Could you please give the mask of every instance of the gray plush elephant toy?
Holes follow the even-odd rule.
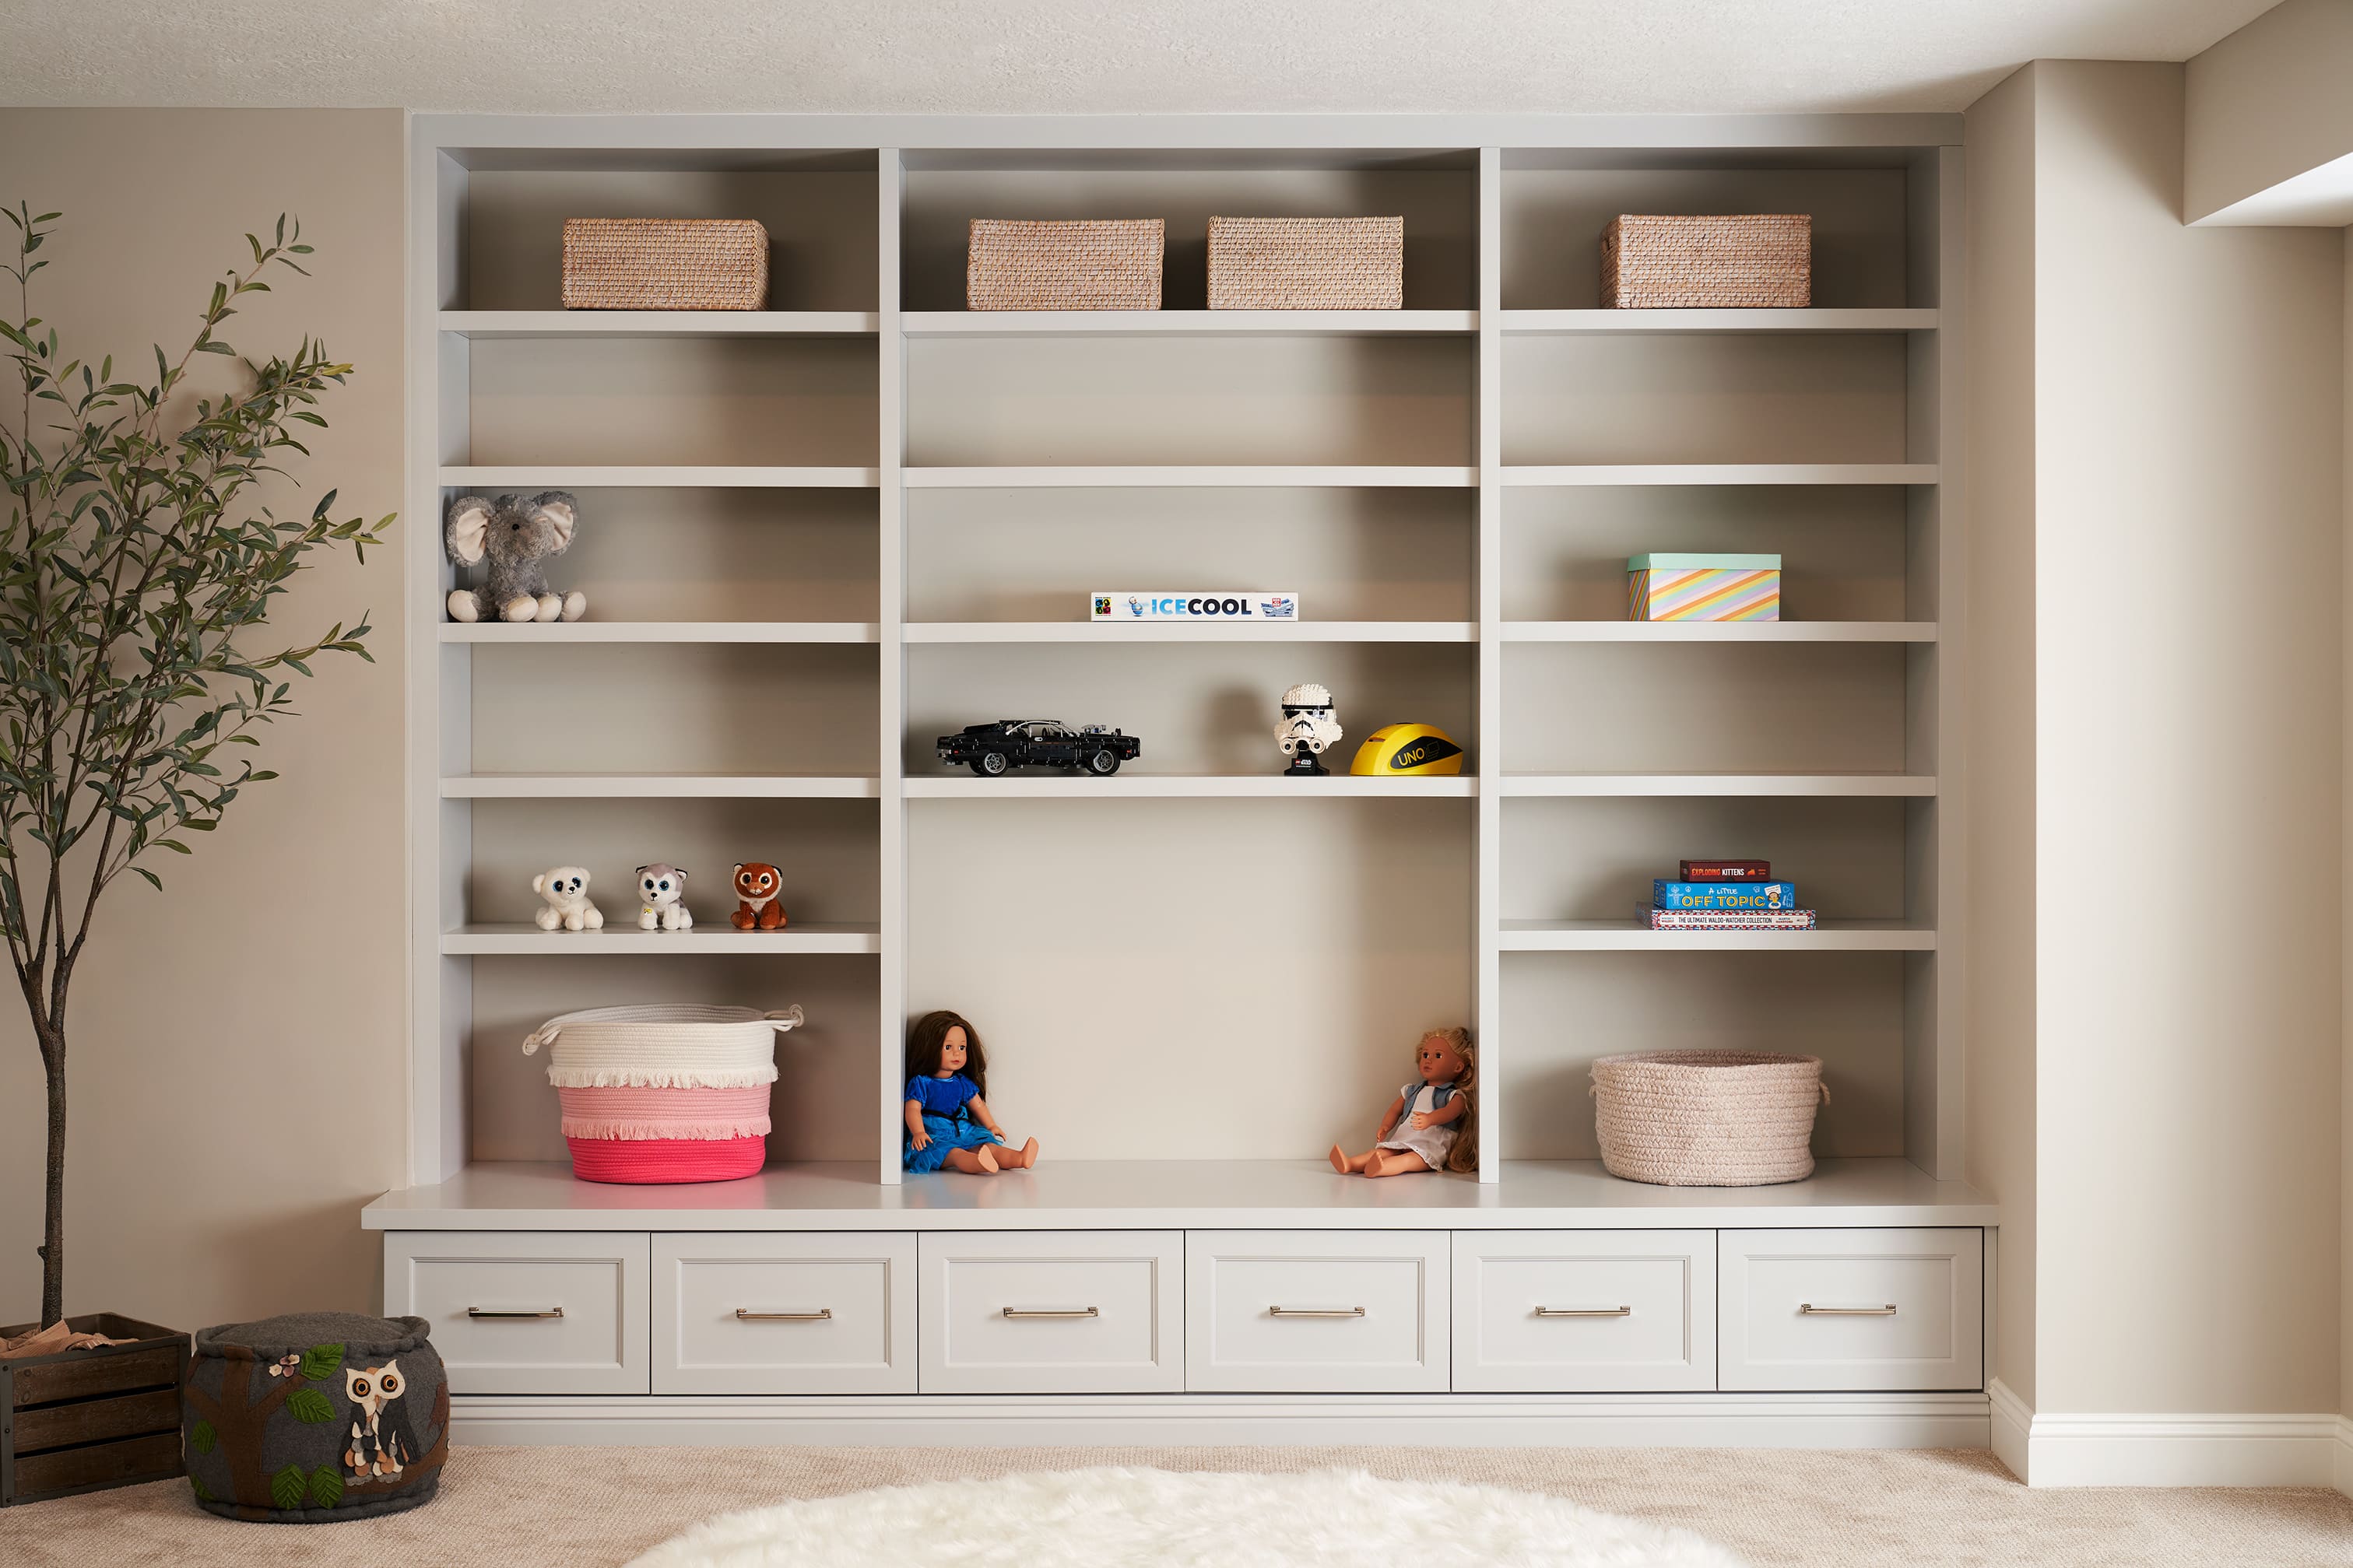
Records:
[[[450,619],[469,623],[495,617],[509,622],[580,620],[586,611],[586,594],[576,591],[559,595],[547,584],[543,561],[570,546],[576,527],[577,500],[568,492],[551,490],[528,499],[510,494],[493,500],[479,495],[459,496],[448,503],[444,540],[449,559],[462,567],[489,559],[488,585],[480,589],[455,588],[448,597]]]

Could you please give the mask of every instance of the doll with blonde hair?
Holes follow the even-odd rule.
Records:
[[[1420,1081],[1405,1084],[1383,1117],[1373,1147],[1362,1155],[1349,1155],[1336,1143],[1330,1150],[1330,1162],[1338,1173],[1382,1176],[1436,1170],[1474,1173],[1479,1167],[1476,1110],[1476,1049],[1468,1029],[1458,1026],[1427,1031],[1418,1044],[1415,1060]]]

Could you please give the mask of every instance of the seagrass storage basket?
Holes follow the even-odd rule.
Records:
[[[1810,215],[1680,216],[1624,215],[1612,219],[1602,240],[1600,294],[1602,307],[1618,309],[1806,307],[1810,303]]]
[[[1809,1144],[1818,1105],[1828,1098],[1818,1058],[1721,1051],[1637,1052],[1599,1058],[1591,1068],[1600,1157],[1607,1172],[1622,1179],[1677,1186],[1750,1186],[1800,1180],[1814,1169]]]
[[[1402,306],[1402,217],[1306,218],[1211,216],[1208,235],[1208,305],[1210,310],[1397,310]]]
[[[970,222],[967,263],[967,306],[971,310],[1095,310],[1161,309],[1165,221],[1155,218],[1133,220],[1037,221],[975,219]]]
[[[562,303],[566,310],[755,310],[765,308],[770,249],[765,226],[755,220],[678,220],[628,218],[567,218],[564,224]]]

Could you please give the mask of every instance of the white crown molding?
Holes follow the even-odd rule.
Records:
[[[1997,1378],[1989,1389],[1993,1448],[2004,1465],[2033,1487],[2133,1486],[2332,1486],[2353,1496],[2353,1419],[2335,1414],[2245,1415],[2040,1415]]]

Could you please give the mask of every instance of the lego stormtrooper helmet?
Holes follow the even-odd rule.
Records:
[[[1283,755],[1291,760],[1290,772],[1306,774],[1321,774],[1326,771],[1314,759],[1328,747],[1342,740],[1344,731],[1335,716],[1332,694],[1325,687],[1313,682],[1295,685],[1284,692],[1282,700],[1282,717],[1276,727],[1276,737]]]

